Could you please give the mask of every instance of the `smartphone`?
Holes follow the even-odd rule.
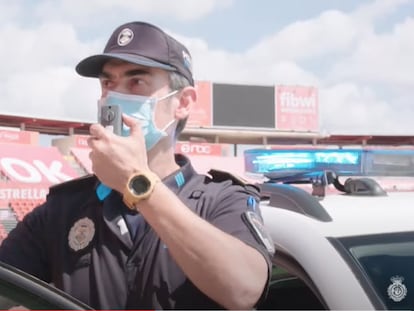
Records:
[[[99,120],[100,124],[106,128],[112,131],[114,134],[121,135],[122,131],[122,114],[121,107],[117,105],[106,104],[102,104],[100,107]]]

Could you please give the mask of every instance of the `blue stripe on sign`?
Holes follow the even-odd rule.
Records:
[[[184,177],[182,173],[183,172],[179,172],[175,177],[176,182],[178,187],[180,187],[184,185],[185,181]]]

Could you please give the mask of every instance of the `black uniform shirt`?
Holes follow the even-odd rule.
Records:
[[[122,202],[121,196],[115,191],[104,193],[97,187],[99,183],[94,175],[67,182],[51,188],[46,202],[25,217],[3,242],[0,248],[0,260],[10,264],[60,288],[96,309],[206,309],[220,307],[196,288],[172,259],[167,247],[139,214],[131,213]],[[260,241],[254,231],[250,230],[243,213],[248,212],[260,213],[256,208],[258,194],[253,186],[242,186],[230,175],[216,173],[213,179],[196,173],[188,160],[177,154],[176,159],[182,168],[162,181],[183,201],[186,206],[215,226],[259,250],[265,257],[271,271],[271,265],[268,251]]]

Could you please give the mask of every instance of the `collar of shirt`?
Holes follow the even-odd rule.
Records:
[[[98,198],[103,204],[104,214],[108,220],[108,224],[116,234],[120,231],[121,235],[121,239],[128,247],[132,247],[132,241],[143,234],[145,231],[147,226],[144,220],[137,211],[132,211],[123,203],[121,194],[114,191],[103,183],[100,183],[96,188],[96,194]],[[197,174],[193,168],[188,158],[182,155],[176,155],[175,158],[176,162],[181,168],[163,179],[163,183],[172,191],[177,194],[178,194],[180,190],[193,175]],[[130,239],[124,236],[125,232],[130,232]],[[129,230],[121,229],[125,227],[122,224],[124,222],[128,229]],[[113,224],[110,219],[115,220]],[[122,222],[120,226],[120,221]]]
[[[193,175],[197,174],[189,160],[186,156],[180,154],[176,154],[175,159],[176,163],[180,166],[179,170],[174,172],[163,179],[163,183],[172,191],[177,194],[179,191],[185,184]],[[100,201],[104,201],[111,193],[112,189],[100,182],[96,188],[96,195]]]

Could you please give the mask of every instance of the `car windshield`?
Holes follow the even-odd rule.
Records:
[[[374,300],[379,298],[387,309],[414,309],[414,232],[405,233],[387,234],[346,238],[339,239],[341,244],[345,247],[348,258],[352,258],[350,262],[355,266],[354,270],[361,274],[361,281],[366,288],[368,292],[372,292],[372,299]]]

